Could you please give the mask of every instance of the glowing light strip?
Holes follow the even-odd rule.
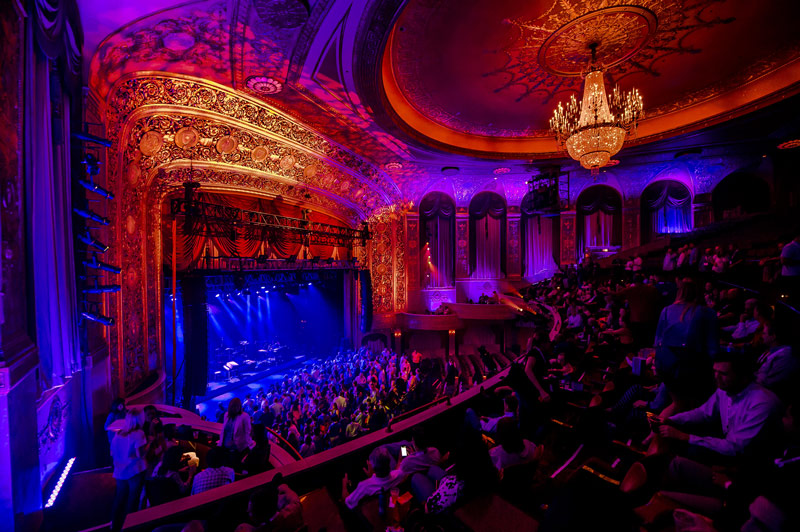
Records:
[[[45,508],[49,508],[52,507],[76,459],[76,457],[72,457],[67,463],[48,500],[46,504],[45,503]]]

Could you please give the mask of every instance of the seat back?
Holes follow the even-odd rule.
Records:
[[[150,506],[154,506],[166,503],[180,498],[181,494],[178,485],[172,480],[168,478],[155,476],[145,480],[145,493]]]

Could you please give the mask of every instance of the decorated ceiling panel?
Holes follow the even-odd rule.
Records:
[[[394,110],[408,126],[440,143],[483,151],[553,152],[553,142],[535,142],[531,139],[549,140],[548,121],[558,101],[578,92],[590,60],[590,44],[597,44],[597,58],[607,70],[607,82],[617,83],[624,89],[636,86],[644,97],[646,118],[642,126],[644,137],[678,129],[705,117],[700,111],[666,119],[667,115],[725,95],[797,61],[800,41],[796,23],[800,15],[800,4],[791,0],[755,2],[747,0],[511,0],[410,0],[395,24],[384,58],[384,86]],[[797,84],[797,77],[771,80],[770,85],[738,98],[718,101],[714,113],[729,112],[759,96]],[[526,148],[498,145],[497,138],[527,140]]]
[[[122,123],[112,116],[118,108],[129,114],[141,105],[185,105],[184,96],[190,93],[196,114],[211,111],[271,132],[273,126],[317,144],[305,146],[368,186],[370,192],[349,199],[364,216],[391,204],[416,202],[444,178],[442,168],[458,168],[450,183],[461,205],[478,191],[500,185],[511,202],[525,194],[525,182],[541,158],[564,157],[545,129],[555,104],[580,88],[580,73],[588,60],[587,42],[598,42],[600,58],[609,69],[607,80],[626,88],[637,87],[644,97],[646,116],[633,143],[653,140],[704,125],[798,90],[800,33],[793,27],[800,16],[800,3],[784,0],[757,3],[745,0],[306,0],[142,0],[133,5],[104,5],[95,0],[79,0],[87,36],[88,84],[99,100],[109,102],[110,123]],[[225,159],[260,172],[280,171],[284,157],[270,148],[268,132],[262,146],[231,134],[237,148]],[[160,73],[185,85],[143,98],[144,81]],[[287,119],[258,109],[259,100]],[[298,157],[291,173],[310,167]],[[211,83],[201,91],[197,86],[201,80]],[[203,142],[221,142],[208,135]]]

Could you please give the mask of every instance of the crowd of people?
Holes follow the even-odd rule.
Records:
[[[585,486],[577,472],[554,494],[548,492],[546,510],[542,510],[539,530],[586,530],[602,517],[610,528],[624,530],[655,523],[667,515],[697,530],[797,530],[800,514],[795,507],[800,456],[800,423],[798,419],[800,364],[792,330],[776,314],[776,301],[726,283],[724,274],[737,266],[737,249],[712,248],[702,251],[690,245],[668,253],[661,268],[650,270],[632,258],[630,271],[600,270],[594,265],[567,268],[522,292],[525,299],[546,303],[560,315],[560,330],[553,338],[549,327],[537,327],[500,386],[481,392],[446,438],[436,441],[421,427],[416,427],[408,440],[382,444],[371,450],[363,472],[345,474],[341,486],[341,513],[351,519],[368,499],[378,498],[380,508],[396,503],[400,491],[409,491],[413,510],[403,519],[406,527],[446,523],[454,509],[483,494],[501,492],[512,501],[546,464],[553,419],[586,399],[569,424],[599,456],[617,441],[633,456],[602,494]],[[393,415],[427,402],[452,385],[462,366],[452,359],[440,368],[416,354],[401,357],[388,350],[374,354],[363,348],[293,373],[271,387],[219,410],[224,429],[218,447],[223,464],[243,464],[255,446],[250,435],[269,426],[308,456],[387,424]],[[139,474],[172,478],[180,493],[193,493],[202,473],[173,474],[181,464],[169,445],[155,444],[153,424],[139,433],[129,412],[125,428],[112,440],[119,499],[135,505]],[[282,483],[252,494],[246,530],[271,530],[269,522],[297,496]],[[795,259],[790,247],[782,260],[783,275],[790,278]],[[227,481],[227,471],[206,474],[214,483]],[[134,466],[132,456],[142,457],[143,463]]]

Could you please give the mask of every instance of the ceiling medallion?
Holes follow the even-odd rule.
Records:
[[[282,91],[283,85],[278,81],[272,78],[261,76],[251,76],[246,81],[247,88],[256,93],[262,95],[271,95],[276,94]]]
[[[386,164],[384,166],[386,170],[399,170],[403,168],[403,167],[402,163],[398,162],[394,161],[396,162],[390,162]]]
[[[788,141],[782,143],[777,146],[777,148],[782,150],[787,149],[792,149],[800,147],[800,139],[796,139]]]
[[[538,53],[538,61],[542,68],[554,75],[565,77],[580,77],[585,71],[585,67],[592,59],[590,45],[595,43],[597,56],[602,57],[604,71],[629,59],[645,46],[658,27],[657,16],[647,8],[636,6],[612,6],[590,12],[565,24],[551,34],[542,45]]]
[[[600,44],[593,42],[589,44],[591,57],[589,69],[584,81],[583,95],[580,104],[573,94],[565,106],[560,101],[550,121],[550,130],[560,145],[565,147],[569,155],[594,175],[609,162],[610,158],[620,151],[628,134],[634,134],[639,119],[643,117],[643,100],[636,89],[623,93],[615,86],[609,98],[605,91],[602,68],[598,62],[596,53]]]
[[[494,175],[501,175],[509,173],[512,170],[508,167],[498,167],[493,170]]]

